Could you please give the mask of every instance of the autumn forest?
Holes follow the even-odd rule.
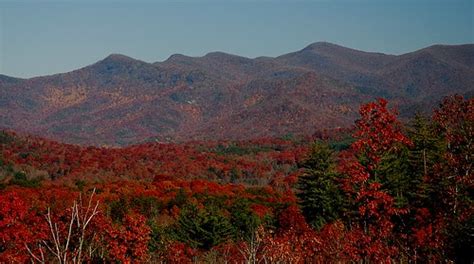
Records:
[[[0,131],[0,263],[307,263],[473,263],[474,199],[473,155],[474,151],[474,99],[452,94],[446,97],[428,114],[421,113],[402,120],[389,100],[379,99],[360,105],[358,120],[349,128],[320,129],[308,136],[292,135],[245,140],[215,140],[179,142],[174,143],[154,141],[121,147],[104,147],[72,145],[9,130]]]

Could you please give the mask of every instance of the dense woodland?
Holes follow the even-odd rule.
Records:
[[[307,138],[293,137],[240,141],[169,143],[150,143],[118,148],[85,147],[65,144],[7,131],[0,132],[0,263],[110,263],[349,263],[437,263],[441,262],[472,263],[474,259],[473,155],[474,151],[474,99],[451,95],[445,98],[430,116],[418,115],[406,123],[398,121],[396,112],[382,99],[360,106],[360,117],[351,129],[321,131]]]

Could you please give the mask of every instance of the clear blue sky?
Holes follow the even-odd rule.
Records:
[[[288,0],[246,1],[203,1],[191,0],[178,2],[105,0],[93,1],[16,1],[0,0],[0,73],[17,77],[29,77],[69,71],[94,63],[112,53],[120,53],[149,62],[161,61],[176,53],[199,57],[211,51],[221,51],[249,57],[266,56],[275,56],[298,50],[313,42],[326,41],[357,49],[395,54],[405,53],[434,44],[458,44],[474,42],[474,5],[472,0],[338,0],[292,1]]]

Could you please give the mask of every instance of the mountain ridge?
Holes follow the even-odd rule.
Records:
[[[315,42],[298,51],[275,57],[248,58],[222,52],[212,52],[200,57],[192,57],[180,54],[174,54],[164,61],[149,63],[121,54],[111,54],[93,64],[65,73],[21,79],[0,75],[0,127],[32,133],[71,143],[99,145],[124,145],[137,143],[153,138],[177,140],[211,139],[243,139],[268,136],[282,136],[288,134],[312,134],[316,129],[349,126],[357,117],[358,104],[380,97],[387,98],[400,107],[402,115],[410,115],[415,109],[430,110],[425,107],[451,93],[472,94],[474,85],[474,64],[469,56],[474,53],[474,44],[458,45],[435,45],[402,55],[392,55],[360,51],[325,42]]]
[[[295,52],[291,52],[276,56],[266,56],[248,57],[240,55],[222,51],[215,51],[209,52],[201,56],[192,56],[180,53],[176,53],[172,54],[166,59],[161,61],[147,62],[143,60],[139,59],[120,53],[111,53],[102,58],[97,61],[87,65],[79,67],[76,69],[64,72],[41,75],[29,77],[18,77],[0,73],[0,78],[9,78],[22,80],[26,80],[41,77],[45,77],[52,76],[60,74],[65,74],[76,71],[83,68],[86,68],[95,64],[108,58],[112,58],[116,57],[118,58],[122,57],[141,62],[149,64],[159,64],[165,62],[173,57],[183,57],[193,59],[206,57],[208,55],[213,53],[217,53],[249,59],[253,60],[266,59],[274,59],[286,55],[297,52],[302,51],[309,48],[314,45],[327,45],[346,49],[358,52],[396,57],[418,52],[426,49],[435,48],[449,48],[464,47],[474,49],[474,43],[454,44],[433,44],[429,46],[422,48],[417,49],[417,50],[400,54],[392,54],[380,52],[374,52],[357,49],[350,48],[345,46],[333,43],[324,41],[318,41],[309,44],[303,48]],[[473,58],[469,62],[474,63]]]

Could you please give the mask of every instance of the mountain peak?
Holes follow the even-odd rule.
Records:
[[[246,64],[251,63],[252,59],[249,59],[249,58],[236,55],[218,51],[216,52],[211,52],[202,57],[203,59],[219,61],[224,61],[236,63],[240,64],[241,63]]]
[[[137,61],[137,60],[128,56],[121,54],[115,53],[110,54],[110,55],[103,59],[103,61],[109,61],[124,62]]]
[[[129,57],[125,55],[119,54],[112,54],[97,62],[89,67],[85,68],[97,70],[102,73],[106,73],[110,74],[111,73],[116,74],[127,71],[132,68],[136,68],[139,66],[148,65],[148,63]]]
[[[220,51],[213,51],[215,52],[210,52],[205,55],[204,57],[213,57],[228,56],[237,56],[235,55],[230,54]]]
[[[304,50],[310,50],[334,48],[345,48],[345,47],[332,43],[328,42],[320,41],[322,42],[317,42],[310,44],[303,49]]]
[[[377,52],[370,52],[357,49],[350,48],[336,44],[327,42],[316,42],[307,46],[303,49],[297,52],[302,53],[310,52],[318,54],[323,55],[335,56],[347,59],[350,59],[351,56],[361,56],[382,57],[393,56],[393,55]]]

